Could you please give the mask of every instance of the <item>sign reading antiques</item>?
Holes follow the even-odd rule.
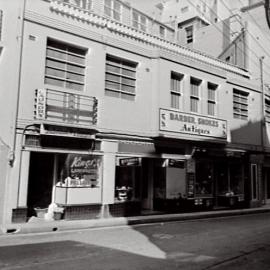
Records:
[[[212,137],[218,138],[227,139],[227,121],[223,120],[207,117],[191,114],[169,110],[164,109],[160,109],[160,130],[163,131],[174,132],[192,135]]]

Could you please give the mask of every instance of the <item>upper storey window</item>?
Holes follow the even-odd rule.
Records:
[[[199,112],[199,108],[200,94],[200,88],[202,81],[199,79],[191,77],[190,80],[190,108],[191,112],[195,112],[195,113]]]
[[[208,94],[207,107],[208,115],[214,116],[216,113],[216,93],[218,86],[216,84],[208,83]]]
[[[187,44],[192,43],[193,43],[193,26],[190,26],[185,28],[186,34],[186,40]]]
[[[233,112],[234,118],[242,119],[243,120],[247,120],[248,118],[248,93],[246,92],[235,89],[233,89]]]
[[[135,11],[133,11],[132,14],[132,26],[137,29],[145,32],[147,31],[147,20],[146,16]]]
[[[171,102],[171,107],[176,109],[180,109],[180,101],[182,86],[182,82],[184,75],[175,72],[171,72],[170,86]]]
[[[165,37],[165,27],[161,26],[159,26],[159,34],[160,38],[164,39]]]
[[[120,2],[116,0],[105,0],[104,5],[104,11],[105,15],[115,20],[120,21],[121,21],[121,9],[122,7]]]
[[[48,39],[47,44],[46,56],[45,77],[45,83],[61,87],[77,90],[83,90],[85,82],[85,58],[87,50],[78,47],[54,40]]]
[[[110,55],[106,55],[106,63],[105,86],[105,94],[108,96],[116,97],[129,100],[135,100],[136,74],[137,63],[124,59]]]
[[[83,9],[90,10],[92,9],[92,0],[64,0],[64,2],[65,2],[78,7]]]

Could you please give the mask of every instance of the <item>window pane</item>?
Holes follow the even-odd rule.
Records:
[[[215,114],[215,103],[209,102],[208,103],[208,115],[210,115],[214,116]]]
[[[135,95],[130,95],[125,93],[121,93],[121,98],[124,99],[132,101],[136,100],[135,99]]]
[[[45,73],[47,74],[45,75],[50,75],[56,77],[65,78],[65,72],[57,69],[49,68],[47,66]]]
[[[116,11],[114,11],[113,14],[114,14],[113,17],[115,20],[120,21],[120,13]]]
[[[116,90],[120,90],[120,84],[119,83],[109,82],[111,81],[106,81],[105,86],[105,88],[115,89]]]
[[[45,77],[45,84],[49,84],[61,87],[64,87],[64,81],[56,79],[50,78]]]
[[[116,91],[112,91],[107,89],[106,88],[105,93],[107,96],[116,97],[120,97],[120,93]]]
[[[192,112],[198,112],[198,100],[193,98],[190,99],[191,104],[190,102],[191,107],[192,108],[190,108]]]
[[[50,49],[48,47],[47,52],[47,56],[49,57],[65,60],[67,58],[67,54],[64,52],[54,51],[56,50]]]
[[[82,75],[77,74],[73,73],[67,72],[67,78],[68,80],[72,80],[82,82],[84,81],[84,76]]]
[[[106,80],[109,81],[118,82],[119,84],[120,80],[120,77],[116,75],[108,74],[107,72],[106,76]]]
[[[49,67],[53,67],[61,69],[65,69],[66,64],[62,62],[57,61],[55,60],[47,59],[46,62],[46,66]]]
[[[135,93],[135,87],[124,85],[122,85],[122,91],[130,92],[131,93]]]
[[[84,74],[84,68],[82,67],[77,66],[69,64],[67,64],[67,69],[68,71],[72,71],[77,73]]]
[[[122,73],[123,75],[128,76],[134,78],[135,78],[135,71],[131,71],[126,69],[122,69]]]
[[[114,3],[114,9],[120,13],[121,6],[120,2],[116,1]]]
[[[106,15],[110,17],[111,15],[111,9],[110,8],[105,6],[104,11],[105,15]]]
[[[85,63],[85,59],[74,55],[68,55],[68,61],[73,62],[75,63],[84,65]]]
[[[172,93],[171,94],[171,107],[177,109],[181,108],[180,107],[180,96],[176,94]]]
[[[72,82],[66,82],[66,87],[72,89],[77,90],[81,90],[79,91],[83,90],[84,85]]]
[[[115,66],[112,66],[107,64],[106,67],[106,71],[113,72],[114,73],[118,73],[119,75],[120,71],[120,68]]]
[[[135,86],[135,80],[130,79],[126,78],[122,78],[122,83],[127,85],[134,86]]]

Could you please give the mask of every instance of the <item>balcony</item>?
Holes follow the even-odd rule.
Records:
[[[97,121],[97,99],[94,97],[90,97],[78,94],[47,89],[37,89],[35,92],[35,110],[34,117],[36,121],[42,124],[49,124],[61,126],[81,128],[91,129],[95,128]]]

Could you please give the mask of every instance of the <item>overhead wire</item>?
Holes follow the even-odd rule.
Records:
[[[247,34],[249,34],[252,38],[260,47],[268,56],[269,58],[270,56],[270,55],[265,49],[253,35],[247,28],[246,30]],[[223,0],[221,0],[221,1],[227,10],[233,15],[232,11],[230,10]],[[240,21],[237,17],[236,19],[239,23],[241,27],[245,27],[242,22],[243,21]],[[238,1],[243,5],[242,1],[240,0]],[[270,66],[269,67],[270,69]]]
[[[220,33],[230,40],[230,36],[227,35],[219,29],[215,23],[213,24],[212,24]],[[235,44],[236,46],[239,50],[241,52],[247,57],[247,52],[245,51],[240,47],[236,44]],[[256,57],[257,59],[255,60],[259,60],[260,58],[255,52],[246,46],[247,50],[251,51]],[[251,61],[260,69],[259,61],[255,61],[254,59],[250,58]],[[190,4],[191,5],[196,9],[198,8],[190,1],[192,0],[187,0]],[[209,10],[213,10],[204,2],[202,2],[202,0],[199,1],[201,2],[207,6]],[[216,12],[215,14],[220,21],[222,21],[222,20],[218,15]],[[270,76],[270,73],[269,73],[266,71],[263,72],[266,73]]]
[[[249,11],[248,9],[244,12],[247,12],[251,18],[253,22],[254,22],[256,26],[262,30],[261,26],[260,26],[252,15]],[[265,37],[269,40],[270,43],[270,38],[267,34]],[[244,5],[242,1],[243,0],[239,0],[239,1],[243,6],[244,8]]]

